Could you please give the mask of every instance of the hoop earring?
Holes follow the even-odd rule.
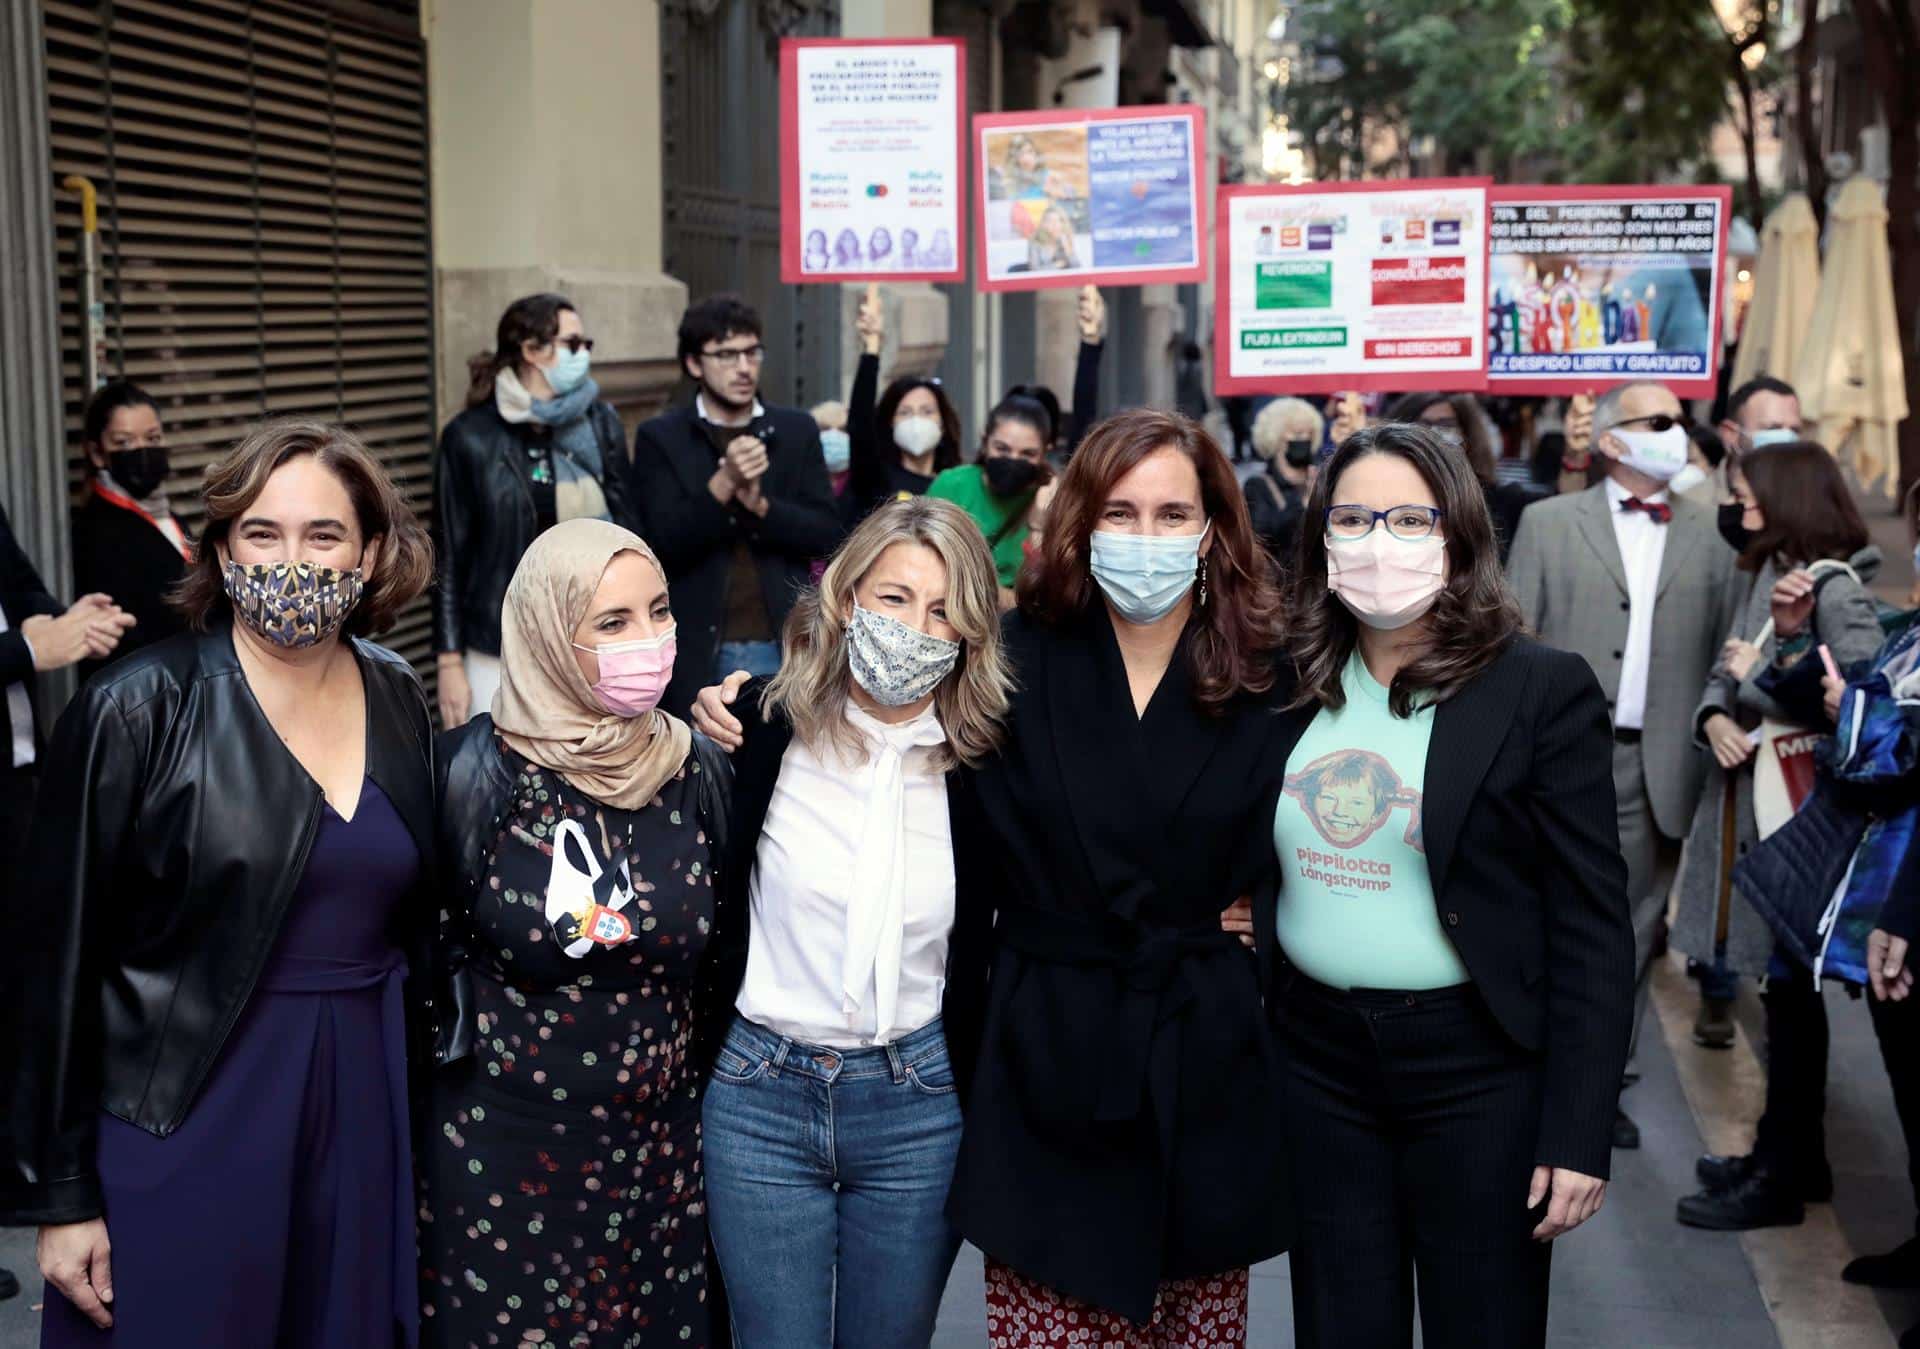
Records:
[[[1199,606],[1205,608],[1208,598],[1208,559],[1203,556],[1199,561],[1198,579],[1199,583]]]

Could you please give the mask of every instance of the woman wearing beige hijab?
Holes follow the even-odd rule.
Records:
[[[502,684],[487,714],[443,736],[438,748],[440,835],[458,1058],[437,1079],[423,1165],[428,1187],[422,1215],[425,1345],[543,1342],[590,1347],[710,1344],[699,1102],[708,1055],[696,1049],[693,999],[718,895],[713,867],[722,850],[730,772],[724,755],[656,705],[672,674],[675,628],[661,565],[639,536],[606,521],[572,520],[545,532],[526,552],[507,590],[502,617]]]

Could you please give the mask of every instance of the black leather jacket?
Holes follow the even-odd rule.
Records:
[[[507,423],[491,399],[461,412],[444,428],[435,462],[433,539],[438,570],[433,600],[434,650],[443,653],[472,649],[498,655],[500,648],[502,601],[514,571],[539,530],[526,447],[551,434],[546,426]],[[611,405],[596,401],[588,411],[606,468],[601,481],[612,521],[642,533],[628,488],[629,460],[624,429]]]
[[[0,1224],[68,1223],[100,1216],[103,1206],[93,1156],[101,1109],[162,1138],[181,1127],[268,962],[319,826],[324,802],[322,790],[280,741],[245,680],[227,625],[204,634],[183,634],[129,656],[90,682],[62,714],[49,746],[33,837],[0,907],[0,968],[5,971],[0,1060]],[[434,1011],[431,726],[424,692],[412,669],[390,650],[354,639],[366,694],[367,772],[393,802],[421,854],[422,868],[395,935],[408,960],[409,1058],[420,1063],[431,1051]]]
[[[448,889],[441,912],[441,989],[444,1003],[438,1025],[435,1057],[443,1065],[471,1054],[476,1032],[473,1007],[471,955],[480,950],[480,939],[468,926],[469,902],[484,880],[485,863],[511,804],[515,778],[502,754],[491,716],[483,713],[440,735],[435,744],[435,796],[438,803],[438,846],[445,863]],[[699,792],[700,811],[715,868],[713,932],[721,932],[731,895],[719,872],[730,832],[733,767],[727,754],[699,731],[693,732],[693,751],[702,774]],[[717,1053],[725,1023],[695,1026],[693,1056],[704,1077]],[[715,953],[710,947],[699,968],[695,1007],[713,1006],[717,975]]]

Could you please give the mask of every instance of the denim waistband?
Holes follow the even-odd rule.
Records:
[[[768,1061],[770,1074],[797,1073],[829,1082],[849,1078],[883,1076],[898,1080],[910,1069],[947,1051],[940,1017],[887,1045],[845,1049],[810,1044],[784,1036],[743,1016],[737,1016],[725,1040],[726,1048],[749,1059]]]

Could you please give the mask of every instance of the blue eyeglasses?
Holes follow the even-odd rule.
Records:
[[[1330,506],[1325,512],[1325,528],[1329,538],[1341,541],[1357,541],[1371,534],[1379,522],[1385,521],[1390,535],[1403,541],[1419,541],[1431,536],[1444,516],[1439,508],[1409,504],[1378,511],[1355,503]]]

